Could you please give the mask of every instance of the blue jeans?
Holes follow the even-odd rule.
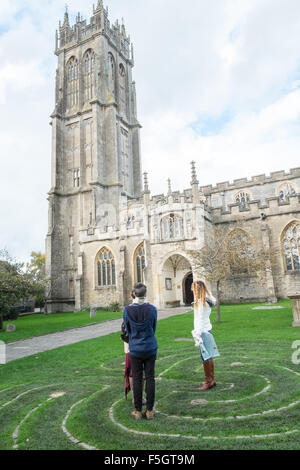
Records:
[[[200,351],[200,355],[203,363],[206,363],[212,360],[212,357],[208,358],[209,359],[204,360],[202,355]],[[209,333],[212,333],[212,330],[210,330]]]

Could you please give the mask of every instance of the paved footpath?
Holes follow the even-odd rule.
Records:
[[[119,319],[72,329],[66,331],[44,335],[24,340],[15,341],[6,345],[6,362],[10,362],[21,358],[37,354],[48,350],[52,350],[60,347],[69,345],[83,341],[100,337],[120,331],[121,327],[121,318]],[[158,311],[158,320],[169,318],[169,317],[189,312],[192,309],[189,307],[178,307]]]

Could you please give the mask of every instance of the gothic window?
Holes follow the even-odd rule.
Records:
[[[80,187],[80,169],[74,169],[73,174],[73,185],[75,188]]]
[[[78,105],[79,101],[79,70],[77,58],[73,57],[67,62],[67,108],[69,109],[76,105]]]
[[[111,53],[109,53],[108,56],[108,65],[109,83],[109,88],[111,93],[114,98],[115,96],[115,83],[116,79],[115,62],[113,57]]]
[[[286,269],[289,271],[296,271],[300,270],[300,222],[294,222],[288,226],[284,232],[282,240],[285,259],[286,265]]]
[[[121,164],[122,178],[123,188],[125,192],[130,192],[129,181],[129,145],[128,132],[123,128],[121,128]]]
[[[89,101],[94,97],[95,85],[95,54],[90,48],[84,55],[83,59],[84,75],[84,101],[85,103]]]
[[[280,202],[284,202],[287,201],[290,196],[296,195],[296,191],[294,186],[290,183],[287,182],[287,183],[282,184],[279,188],[279,200]]]
[[[106,248],[102,248],[97,257],[97,281],[98,287],[115,286],[116,284],[115,259],[111,251]]]
[[[119,104],[120,112],[124,114],[126,113],[126,72],[124,67],[122,63],[119,66]]]
[[[134,257],[135,275],[135,279],[136,283],[144,282],[144,272],[146,264],[145,263],[145,256],[144,243],[143,243],[136,249]]]
[[[251,197],[249,193],[243,191],[236,194],[234,199],[236,204],[239,204],[242,209],[246,209],[248,207],[248,203],[251,201]]]
[[[183,238],[184,234],[183,221],[182,217],[179,216],[174,214],[170,214],[169,216],[163,218],[162,221],[162,236],[163,240],[168,240],[179,239]]]

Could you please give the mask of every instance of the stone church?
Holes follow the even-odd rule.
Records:
[[[132,78],[134,62],[133,46],[123,24],[109,22],[107,10],[99,0],[88,23],[78,14],[75,24],[71,27],[67,11],[56,35],[55,53],[58,59],[56,79],[55,107],[52,117],[52,180],[49,195],[49,224],[46,242],[46,268],[49,279],[48,312],[74,311],[89,307],[103,307],[115,303],[123,305],[129,302],[132,285],[143,280],[148,285],[148,299],[159,307],[184,305],[192,302],[191,281],[200,276],[190,252],[203,247],[213,225],[226,224],[234,230],[235,222],[242,217],[244,221],[244,235],[252,249],[278,250],[276,265],[257,276],[227,279],[222,285],[222,302],[259,301],[274,301],[300,290],[300,167],[286,173],[282,171],[217,184],[199,187],[195,162],[191,164],[191,186],[182,192],[172,190],[170,180],[167,194],[151,195],[147,174],[142,175],[140,148],[140,125],[137,115],[135,83]]]

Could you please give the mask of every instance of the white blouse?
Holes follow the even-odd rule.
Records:
[[[212,330],[212,325],[210,321],[211,309],[211,308],[207,302],[206,303],[204,307],[200,301],[198,305],[198,307],[194,306],[194,332],[200,334]],[[214,296],[210,295],[210,296],[206,298],[209,299],[215,306],[216,304],[216,300]]]

